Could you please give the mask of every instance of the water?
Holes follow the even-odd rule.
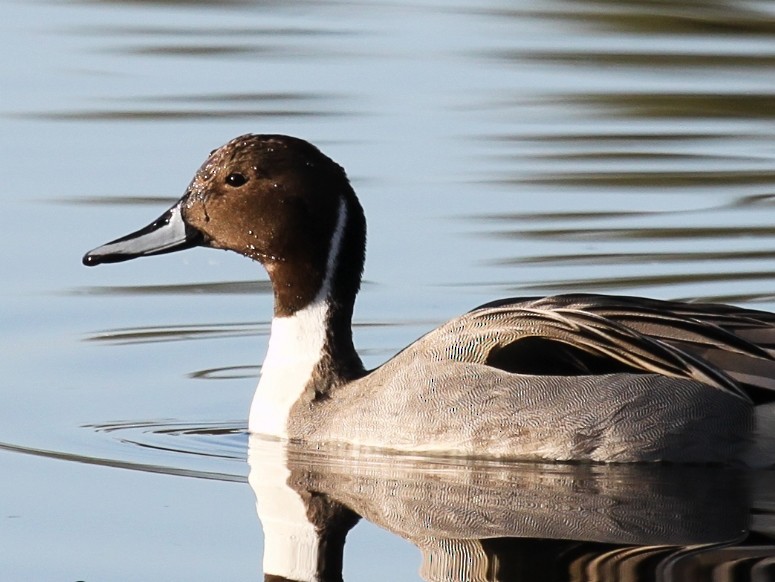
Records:
[[[775,12],[770,2],[699,1],[695,2],[412,2],[27,2],[4,0],[0,133],[4,166],[3,282],[0,432],[0,575],[9,580],[261,579],[263,537],[248,484],[246,415],[267,336],[272,303],[263,272],[236,256],[202,249],[92,270],[80,266],[82,252],[156,218],[182,191],[208,151],[242,132],[286,133],[310,139],[347,169],[370,220],[365,286],[356,307],[356,341],[369,366],[376,365],[437,323],[495,297],[577,290],[721,300],[775,311],[773,284],[775,177]],[[363,521],[348,535],[345,579],[418,580],[423,562],[417,547],[388,531]],[[736,493],[741,513],[762,502],[764,486]]]

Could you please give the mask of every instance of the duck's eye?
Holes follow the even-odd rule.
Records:
[[[239,173],[230,173],[226,178],[226,183],[233,187],[238,187],[243,185],[247,182],[247,178],[243,174]]]

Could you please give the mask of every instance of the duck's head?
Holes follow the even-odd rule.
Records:
[[[263,264],[273,281],[276,315],[290,315],[325,294],[347,304],[359,288],[365,245],[365,222],[362,210],[342,168],[305,140],[281,135],[243,135],[213,151],[197,172],[183,197],[158,219],[144,228],[92,250],[83,257],[83,263],[89,266],[172,252],[196,246],[204,246],[235,251]]]

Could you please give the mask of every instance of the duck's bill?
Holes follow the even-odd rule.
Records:
[[[156,220],[144,228],[89,251],[83,258],[83,264],[87,266],[94,266],[105,263],[116,263],[140,257],[163,254],[202,245],[204,241],[202,233],[185,223],[181,213],[182,200]]]

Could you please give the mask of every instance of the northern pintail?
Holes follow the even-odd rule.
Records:
[[[355,446],[428,453],[522,459],[619,462],[649,461],[758,463],[771,446],[764,433],[772,425],[775,394],[775,314],[720,305],[583,294],[500,300],[477,308],[431,331],[375,370],[366,372],[352,342],[351,320],[364,264],[366,229],[363,210],[342,168],[305,140],[281,135],[243,135],[214,150],[194,177],[182,199],[149,226],[90,251],[82,258],[85,265],[111,263],[199,246],[233,250],[263,264],[274,290],[274,311],[268,348],[250,412],[249,431],[321,446]]]

